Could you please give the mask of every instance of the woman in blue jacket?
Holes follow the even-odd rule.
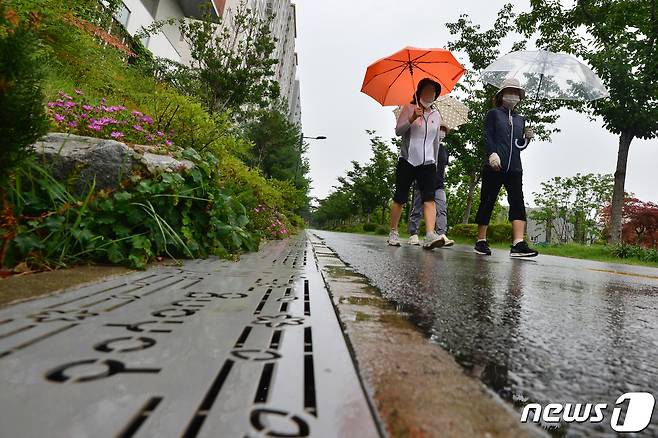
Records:
[[[524,239],[526,220],[522,183],[521,150],[525,149],[534,135],[531,129],[525,127],[525,119],[513,109],[525,96],[525,92],[517,79],[506,79],[495,97],[496,107],[488,112],[485,119],[485,142],[487,161],[483,167],[480,204],[476,216],[478,227],[478,239],[475,245],[475,252],[484,255],[492,255],[486,239],[487,228],[502,185],[506,189],[509,206],[509,219],[512,223],[513,242],[510,251],[510,257],[537,257],[538,252],[530,248]]]

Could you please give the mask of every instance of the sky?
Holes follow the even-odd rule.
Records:
[[[452,38],[444,24],[457,20],[461,14],[468,14],[473,22],[489,29],[504,1],[486,0],[462,0],[458,2],[438,0],[334,0],[330,2],[314,0],[297,0],[297,36],[296,47],[299,63],[297,72],[301,89],[302,128],[305,136],[326,136],[327,140],[309,140],[310,177],[313,181],[311,195],[318,198],[327,196],[339,177],[351,166],[351,161],[367,162],[371,155],[369,137],[365,130],[374,130],[385,139],[393,138],[395,121],[391,107],[384,107],[360,91],[366,69],[369,64],[408,45],[420,47],[445,47]],[[522,154],[524,170],[524,190],[527,204],[533,205],[533,192],[539,191],[541,182],[556,176],[572,176],[578,173],[615,173],[619,137],[605,130],[601,120],[590,121],[586,116],[565,109],[555,125],[562,131],[553,135],[552,142],[535,141]],[[633,193],[640,199],[658,203],[658,139],[648,140],[635,139],[630,147],[625,190]],[[516,12],[528,9],[528,0],[514,0]],[[468,58],[458,52],[455,57],[463,62]]]

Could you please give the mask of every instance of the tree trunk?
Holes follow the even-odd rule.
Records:
[[[634,136],[629,132],[625,131],[620,134],[618,156],[616,170],[614,176],[614,184],[611,213],[611,224],[609,241],[610,245],[620,243],[622,230],[622,214],[625,195],[625,181],[629,148]]]
[[[552,219],[548,219],[545,224],[545,238],[546,242],[550,244],[552,239],[552,235],[553,223]]]
[[[477,172],[473,171],[470,176],[469,186],[467,198],[467,202],[465,207],[464,214],[462,219],[462,223],[467,224],[469,221],[470,216],[474,197],[475,190],[477,183]]]

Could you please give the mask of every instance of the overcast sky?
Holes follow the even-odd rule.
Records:
[[[395,122],[391,107],[383,107],[360,91],[366,68],[371,63],[408,45],[420,47],[444,47],[451,37],[444,24],[454,21],[462,14],[467,14],[485,29],[490,27],[504,2],[488,0],[445,1],[441,0],[337,0],[331,1],[297,0],[297,50],[299,57],[298,75],[301,87],[302,124],[305,136],[326,135],[328,140],[310,141],[309,156],[313,183],[312,196],[323,198],[330,192],[338,177],[350,167],[351,160],[366,162],[371,154],[366,129],[372,129],[386,139],[393,137]],[[583,115],[565,111],[557,123],[562,132],[554,135],[552,143],[536,141],[522,153],[524,168],[524,190],[528,204],[532,205],[532,192],[539,190],[541,182],[556,176],[571,176],[577,173],[614,173],[619,137],[605,131],[600,120],[592,123]],[[658,202],[658,139],[646,141],[635,139],[630,150],[625,190],[635,193],[640,199]],[[527,0],[512,1],[517,11],[527,7]],[[465,61],[464,55],[456,54],[459,61]]]

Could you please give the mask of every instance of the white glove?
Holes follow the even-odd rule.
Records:
[[[500,170],[501,168],[501,163],[500,158],[497,153],[492,153],[489,157],[489,163],[491,167],[495,170]]]
[[[534,138],[534,132],[532,128],[530,127],[526,128],[524,134],[526,139],[531,140]]]

